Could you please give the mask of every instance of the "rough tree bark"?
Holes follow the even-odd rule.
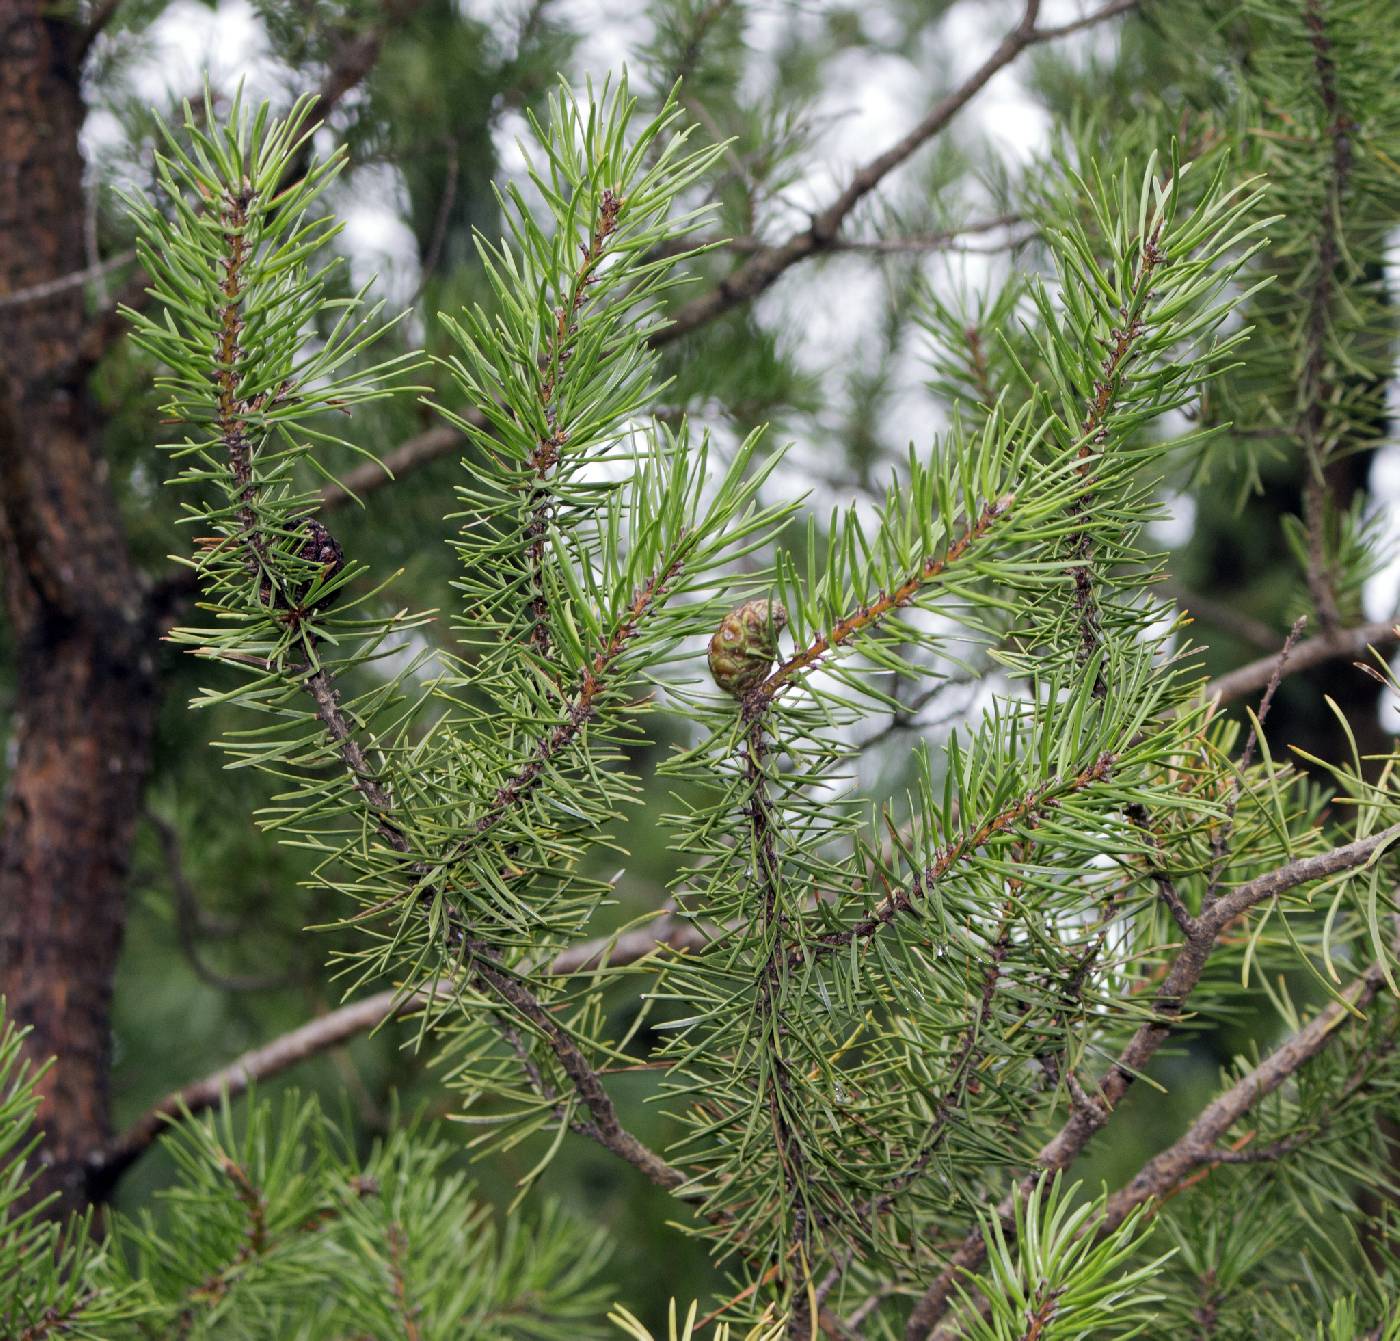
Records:
[[[11,765],[0,824],[0,986],[14,1020],[32,1029],[26,1048],[34,1059],[57,1058],[42,1084],[46,1167],[40,1191],[60,1193],[59,1210],[86,1202],[85,1157],[109,1138],[108,1078],[111,988],[124,919],[124,886],[155,714],[154,633],[143,613],[140,578],[133,566],[99,449],[99,419],[86,391],[83,291],[72,287],[6,311],[0,349],[0,549],[5,609],[16,647],[17,678]],[[38,284],[83,268],[80,32],[43,0],[0,0],[0,294]]]

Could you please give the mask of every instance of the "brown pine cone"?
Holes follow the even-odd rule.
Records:
[[[708,657],[709,668],[717,686],[740,699],[766,678],[778,656],[777,635],[788,623],[788,613],[781,603],[765,598],[758,598],[747,602],[727,614],[710,642]]]

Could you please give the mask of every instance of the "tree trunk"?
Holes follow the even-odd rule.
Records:
[[[148,759],[155,707],[153,641],[99,446],[98,417],[86,391],[88,367],[81,352],[85,320],[82,288],[72,287],[7,308],[0,350],[0,551],[4,566],[4,602],[16,647],[17,678],[9,779],[0,822],[0,984],[11,1018],[32,1030],[25,1046],[34,1060],[57,1059],[41,1084],[45,1164],[41,1191],[60,1193],[59,1211],[86,1202],[85,1158],[109,1136],[108,1086],[111,989],[124,918],[124,884]],[[43,283],[83,268],[83,181],[78,136],[82,123],[77,30],[45,0],[0,0],[0,295]]]

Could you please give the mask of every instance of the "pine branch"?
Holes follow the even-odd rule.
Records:
[[[462,843],[455,854],[458,858],[469,851],[473,842],[489,832],[540,785],[554,759],[573,742],[596,713],[610,678],[629,642],[636,637],[642,620],[661,601],[683,567],[679,554],[638,589],[628,610],[585,670],[558,723],[538,741],[531,758],[500,786],[488,808],[475,820],[473,836]]]
[[[535,390],[546,424],[546,435],[537,438],[528,456],[528,466],[534,477],[524,537],[529,562],[529,604],[533,619],[528,643],[542,659],[550,654],[549,604],[544,585],[546,542],[553,511],[549,481],[570,434],[558,421],[558,395],[570,361],[587,290],[605,256],[607,244],[616,229],[622,204],[611,188],[603,189],[588,243],[581,250],[581,259],[569,282],[566,302],[555,310],[547,346],[540,356],[540,377]]]
[[[1117,398],[1133,354],[1148,328],[1143,314],[1152,293],[1152,275],[1165,258],[1159,246],[1162,223],[1159,219],[1150,236],[1142,239],[1132,294],[1121,307],[1121,326],[1111,332],[1112,344],[1104,355],[1080,431],[1081,439],[1078,451],[1080,479],[1092,481],[1094,456],[1104,450],[1109,434],[1107,419]],[[1102,619],[1093,577],[1094,543],[1086,528],[1075,533],[1068,542],[1074,562],[1070,570],[1074,586],[1074,604],[1080,632],[1079,665],[1086,666],[1102,652]],[[1082,522],[1095,505],[1091,492],[1076,497],[1070,506],[1071,515]],[[1094,696],[1102,700],[1108,688],[1101,659],[1095,672]]]
[[[251,260],[248,240],[249,208],[254,199],[251,185],[237,191],[227,190],[219,205],[225,251],[222,260],[224,302],[217,315],[217,346],[211,353],[217,387],[215,424],[237,491],[237,510],[250,573],[257,579],[259,596],[265,604],[284,609],[287,618],[301,620],[300,612],[287,596],[272,563],[272,543],[259,513],[260,489],[254,476],[253,447],[247,424],[262,412],[266,398],[254,399],[241,395],[240,380],[245,374],[245,353],[240,344],[244,330],[245,268]],[[304,677],[303,686],[314,702],[315,710],[349,775],[371,811],[378,834],[395,850],[406,854],[410,845],[402,829],[389,818],[394,801],[368,761],[351,720],[343,709],[334,680],[324,668],[318,668]]]
[[[912,1185],[928,1166],[958,1114],[975,1069],[986,1052],[979,1040],[991,1021],[995,994],[1003,973],[1003,966],[1010,950],[1015,900],[1022,882],[1011,881],[1011,894],[1003,908],[977,996],[977,1011],[955,1045],[949,1069],[951,1078],[933,1107],[933,1116],[921,1141],[918,1153],[907,1169],[872,1205],[872,1213],[879,1217],[891,1208],[899,1194]]]
[[[762,293],[789,269],[805,259],[828,252],[838,238],[841,227],[859,203],[924,144],[941,133],[990,80],[1028,48],[1075,33],[1135,9],[1139,0],[1114,0],[1080,20],[1050,28],[1036,27],[1041,0],[1028,0],[1021,21],[1009,31],[989,57],[960,86],[938,102],[912,130],[856,172],[842,191],[801,230],[781,243],[763,248],[723,279],[713,291],[685,304],[673,313],[669,323],[653,341],[664,345],[680,338]]]
[[[462,450],[467,442],[461,431],[450,425],[440,423],[404,440],[378,460],[361,462],[346,472],[337,480],[323,485],[319,497],[319,511],[322,515],[335,511],[400,480],[421,468]],[[154,623],[160,627],[178,616],[174,613],[198,592],[198,572],[187,565],[173,569],[152,583],[146,594],[145,603]],[[463,418],[483,429],[487,422],[485,416],[473,406],[462,411]]]
[[[392,1303],[403,1332],[404,1341],[422,1341],[422,1333],[417,1324],[418,1309],[410,1302],[405,1271],[405,1262],[408,1244],[403,1229],[397,1222],[392,1222],[388,1228],[389,1267]]]
[[[1182,1137],[1146,1163],[1131,1180],[1108,1199],[1106,1217],[1099,1232],[1110,1233],[1139,1205],[1171,1195],[1196,1170],[1214,1165],[1283,1157],[1306,1145],[1306,1137],[1273,1143],[1270,1147],[1249,1152],[1223,1150],[1218,1147],[1231,1127],[1263,1099],[1277,1089],[1341,1035],[1341,1026],[1368,1006],[1388,980],[1388,969],[1375,962],[1334,1000],[1230,1088],[1207,1105]]]
[[[1012,510],[1015,499],[1010,493],[984,507],[980,514],[943,554],[928,558],[915,573],[889,592],[882,592],[875,599],[837,621],[827,632],[819,634],[789,657],[744,697],[746,712],[759,711],[799,677],[817,666],[826,655],[848,643],[861,633],[878,625],[882,619],[912,602],[926,586],[940,578],[972,548],[990,532],[997,520]]]
[[[1110,1119],[1136,1076],[1142,1073],[1182,1016],[1188,997],[1202,976],[1218,935],[1230,922],[1259,903],[1303,884],[1362,866],[1400,837],[1399,823],[1372,836],[1285,865],[1241,885],[1221,897],[1195,921],[1156,992],[1151,1009],[1152,1018],[1138,1028],[1117,1059],[1099,1080],[1097,1092],[1078,1105],[1064,1125],[1036,1154],[1036,1170],[1018,1183],[1020,1195],[1027,1195],[1042,1174],[1068,1168]],[[963,1273],[976,1271],[986,1259],[986,1242],[981,1228],[969,1232],[949,1258],[944,1268],[916,1304],[906,1325],[906,1341],[953,1335],[937,1325],[946,1313]],[[1015,1195],[1010,1193],[997,1207],[996,1214],[1008,1223],[1014,1209]]]
[[[90,1289],[81,1292],[65,1307],[59,1310],[50,1309],[35,1323],[26,1327],[16,1335],[15,1341],[43,1341],[47,1338],[73,1334],[74,1327],[81,1324],[83,1314],[94,1302],[99,1302],[101,1297],[97,1291]]]
[[[748,795],[745,806],[757,883],[764,957],[759,969],[753,1026],[768,1057],[767,1065],[760,1068],[777,1158],[782,1170],[791,1225],[789,1246],[782,1258],[789,1261],[799,1251],[803,1277],[792,1282],[789,1336],[795,1341],[806,1341],[813,1327],[807,1295],[809,1286],[807,1252],[811,1229],[807,1192],[809,1176],[800,1136],[788,1118],[793,1080],[784,1042],[788,1029],[782,1004],[786,967],[784,962],[785,918],[778,851],[777,825],[768,793],[766,726],[761,708],[747,712],[743,764]]]
[[[591,1116],[591,1134],[602,1147],[639,1170],[658,1186],[674,1192],[689,1184],[688,1175],[666,1163],[622,1126],[613,1102],[599,1077],[570,1035],[519,979],[492,963],[484,946],[467,946],[476,956],[471,972],[543,1038]]]
[[[790,968],[842,951],[854,942],[868,939],[903,914],[910,912],[946,874],[997,838],[1014,830],[1019,825],[1030,824],[1057,804],[1060,799],[1109,777],[1117,757],[1104,752],[1090,765],[1068,779],[1053,776],[982,822],[976,829],[963,832],[943,847],[936,859],[905,888],[891,893],[874,913],[851,926],[838,931],[818,933],[806,946],[794,946],[787,952]]]
[[[338,571],[345,561],[320,524],[304,518],[315,496],[289,494],[284,480],[287,454],[272,451],[286,414],[274,415],[281,399],[297,392],[300,381],[312,382],[317,358],[333,370],[374,336],[342,321],[327,349],[298,364],[292,338],[299,313],[273,311],[283,318],[286,337],[281,345],[250,340],[251,353],[244,348],[245,324],[265,317],[269,298],[289,303],[309,292],[320,301],[323,270],[308,279],[284,277],[288,261],[311,256],[326,227],[317,223],[273,254],[277,234],[294,217],[293,208],[323,185],[340,161],[308,171],[304,180],[267,202],[259,193],[285,179],[287,157],[302,151],[310,134],[303,129],[310,105],[303,99],[288,122],[267,124],[265,110],[255,117],[251,148],[244,142],[249,133],[236,108],[232,129],[218,132],[220,140],[201,139],[222,174],[216,182],[189,157],[180,155],[175,176],[165,176],[171,192],[178,195],[181,181],[204,201],[216,200],[219,213],[213,239],[222,255],[217,286],[202,276],[201,308],[176,297],[207,264],[210,225],[187,211],[180,216],[179,228],[204,229],[207,248],[199,252],[162,216],[147,207],[140,214],[145,230],[159,245],[177,244],[167,255],[148,244],[142,254],[149,267],[162,268],[168,285],[161,294],[199,334],[183,342],[175,329],[135,314],[139,336],[155,354],[172,354],[177,376],[168,381],[180,394],[173,406],[186,421],[213,422],[215,442],[224,460],[190,473],[191,480],[224,479],[229,497],[229,508],[208,510],[223,534],[208,541],[200,572],[223,603],[217,607],[276,640],[269,655],[264,642],[236,632],[208,651],[240,666],[252,666],[264,676],[249,700],[256,706],[278,680],[309,693],[325,737],[350,776],[351,792],[337,802],[353,820],[361,807],[391,855],[387,861],[358,841],[328,849],[353,868],[365,867],[379,884],[405,887],[414,898],[406,924],[418,921],[430,931],[425,951],[437,950],[460,964],[465,980],[482,995],[500,1034],[519,1054],[528,1082],[546,1103],[567,1118],[552,1082],[519,1043],[519,1023],[543,1041],[589,1118],[571,1124],[669,1190],[679,1190],[689,1178],[665,1163],[622,1127],[611,1099],[581,1045],[521,977],[501,961],[500,949],[479,933],[456,903],[447,903],[445,918],[438,913],[446,893],[435,875],[445,860],[466,855],[470,845],[455,839],[445,858],[436,848],[437,834],[369,763],[354,714],[342,704],[335,674],[317,661],[316,648],[322,637],[312,617],[321,606],[314,603],[304,609],[305,593],[318,589],[301,569],[321,566],[327,545],[334,550]],[[615,96],[604,125],[586,117],[565,88],[553,106],[553,138],[546,143],[553,167],[580,174],[573,187],[596,195],[596,215],[580,261],[563,273],[563,296],[536,343],[533,332],[509,331],[486,322],[473,328],[487,343],[473,344],[473,336],[461,331],[472,368],[488,379],[514,376],[516,351],[544,349],[530,385],[534,404],[506,402],[491,407],[509,418],[492,420],[499,430],[515,419],[517,446],[523,426],[543,423],[540,433],[530,427],[518,482],[529,491],[523,505],[530,612],[528,639],[540,659],[555,651],[540,635],[556,611],[549,607],[543,582],[543,564],[556,555],[546,540],[553,532],[554,504],[547,483],[567,443],[572,454],[568,468],[576,473],[591,447],[608,439],[609,423],[630,413],[647,385],[651,366],[641,344],[649,310],[643,305],[648,294],[666,284],[657,267],[638,265],[650,239],[670,227],[684,229],[688,221],[667,224],[667,208],[672,198],[705,169],[715,151],[682,154],[685,133],[672,137],[651,169],[643,171],[638,155],[629,153],[620,136],[633,106],[624,89]],[[558,720],[539,737],[530,757],[498,785],[474,827],[473,842],[497,828],[557,766],[561,753],[581,735],[598,709],[649,611],[666,595],[688,555],[702,563],[717,564],[725,549],[724,523],[732,514],[740,518],[736,531],[741,536],[766,525],[772,510],[752,507],[753,496],[770,467],[748,471],[754,438],[737,453],[717,492],[706,490],[705,449],[689,454],[683,442],[673,443],[669,455],[660,449],[637,476],[632,507],[664,506],[667,516],[621,554],[609,555],[621,579],[656,555],[653,576],[641,580],[607,636],[599,628],[602,609],[566,603],[560,615],[572,645],[560,648],[560,667],[577,665],[579,677],[575,694],[558,709]],[[529,262],[544,274],[560,273],[559,258],[568,255],[571,244],[566,233],[552,239],[527,219]],[[384,393],[373,379],[361,385],[347,383],[315,388],[326,408],[339,409]],[[212,405],[208,377],[189,355],[211,333],[213,347],[206,356],[215,371]],[[500,707],[516,712],[520,693],[533,696],[537,689],[527,676],[521,691],[509,685]],[[572,621],[577,617],[597,634],[596,650],[590,658]],[[654,139],[675,117],[674,107],[668,107],[643,135]],[[618,234],[619,264],[599,273],[614,232]],[[304,741],[257,753],[260,765],[280,757],[276,750],[303,749]],[[279,356],[294,371],[279,374],[255,360]],[[307,560],[301,538],[308,531],[315,543],[315,560]],[[499,574],[492,570],[489,589],[492,600],[500,598]],[[470,391],[479,385],[465,365],[458,365]],[[587,304],[589,289],[613,300]],[[249,294],[244,271],[250,268],[258,286]],[[579,386],[568,377],[577,353]],[[609,504],[602,500],[594,515],[607,518]],[[363,653],[343,657],[339,664],[354,665]],[[506,631],[515,632],[514,615],[507,609]],[[595,163],[587,156],[601,151],[609,156]],[[396,931],[393,946],[413,931]],[[612,342],[599,357],[599,338]],[[394,898],[375,907],[403,900],[403,887]],[[511,536],[506,544],[518,552],[518,539]],[[408,864],[391,856],[419,856]],[[291,455],[307,450],[302,444],[293,444]],[[709,512],[698,515],[703,495]],[[510,738],[500,740],[508,758]],[[573,137],[590,136],[581,147]],[[597,175],[617,186],[596,183]],[[704,587],[698,577],[686,585]],[[674,618],[668,628],[684,627]],[[369,378],[386,376],[379,368]],[[309,767],[304,756],[296,767]],[[458,428],[472,426],[458,418]],[[572,511],[565,520],[574,526]]]

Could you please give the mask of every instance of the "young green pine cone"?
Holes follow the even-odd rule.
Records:
[[[709,644],[708,662],[713,678],[720,688],[737,697],[742,697],[765,679],[778,655],[777,637],[788,621],[787,611],[781,603],[760,597],[747,602],[727,614]]]

